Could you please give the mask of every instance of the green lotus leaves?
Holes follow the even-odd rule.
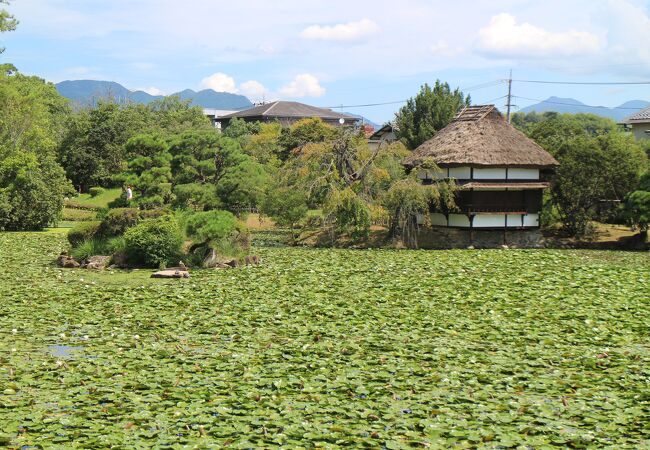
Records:
[[[264,260],[262,266],[229,270],[196,270],[188,280],[150,280],[150,271],[90,271],[54,268],[55,257],[66,247],[65,233],[0,233],[0,446],[55,448],[305,448],[642,448],[649,446],[650,428],[650,256],[642,253],[528,250],[450,251],[335,250],[260,246],[254,250]]]

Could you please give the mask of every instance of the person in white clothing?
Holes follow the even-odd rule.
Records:
[[[126,197],[127,201],[131,201],[133,197],[133,193],[132,188],[131,186],[127,186],[126,193]]]

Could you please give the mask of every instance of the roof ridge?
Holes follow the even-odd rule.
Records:
[[[280,101],[275,101],[273,102],[272,102],[270,107],[263,112],[262,114],[266,114],[274,108],[279,102]]]

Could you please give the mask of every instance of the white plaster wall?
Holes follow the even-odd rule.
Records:
[[[506,168],[474,168],[473,175],[473,179],[506,179]]]
[[[464,215],[458,214],[450,214],[449,217],[449,226],[456,227],[469,227],[470,223],[468,217]]]
[[[520,214],[514,215],[510,214],[512,215],[507,215],[507,224],[508,228],[513,227],[521,227],[522,225],[522,215]]]
[[[420,225],[424,223],[424,216],[421,214],[417,214],[416,217],[417,224]]]
[[[512,168],[508,169],[508,179],[512,179],[539,180],[539,169]]]
[[[539,215],[537,214],[528,214],[524,216],[524,226],[529,227],[538,227],[539,225]]]
[[[443,179],[447,177],[447,173],[446,169],[441,169],[441,170],[433,172],[434,171],[424,170],[420,170],[418,173],[418,178],[421,179],[431,179],[438,180]]]
[[[487,228],[498,227],[503,228],[505,225],[505,215],[478,214],[474,217],[473,224],[474,228]]]
[[[441,226],[447,226],[447,221],[445,215],[444,215],[440,213],[433,213],[430,215],[431,223],[432,225]]]
[[[449,176],[450,178],[461,179],[470,179],[471,177],[471,171],[470,167],[452,167],[454,168],[449,168]]]
[[[650,139],[650,134],[646,133],[646,130],[650,130],[650,124],[646,123],[642,124],[632,124],[632,131],[634,135],[637,139]]]

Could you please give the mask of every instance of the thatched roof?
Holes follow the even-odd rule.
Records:
[[[441,167],[460,166],[540,168],[549,168],[557,166],[558,162],[544,149],[507,122],[501,113],[492,105],[466,107],[460,112],[448,126],[438,132],[435,136],[418,147],[403,163],[408,167],[416,167],[427,161],[432,161]]]

